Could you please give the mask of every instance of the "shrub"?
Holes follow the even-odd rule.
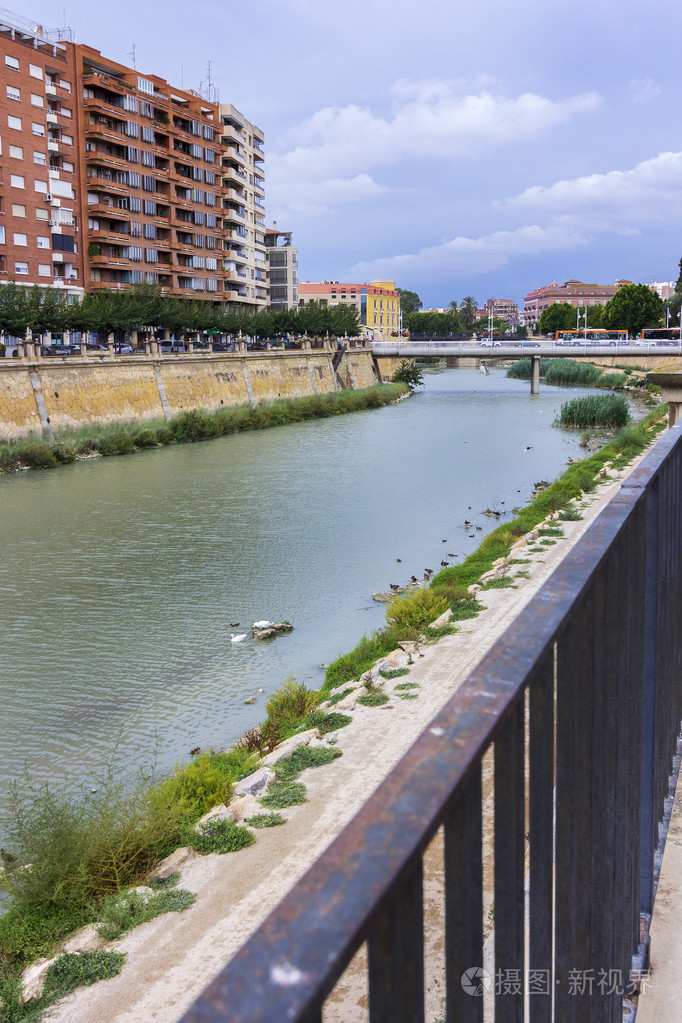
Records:
[[[456,600],[451,606],[452,616],[451,620],[456,621],[461,621],[470,619],[475,617],[483,610],[485,610],[484,606],[475,599],[471,597]]]
[[[217,423],[213,417],[201,410],[190,410],[182,413],[170,423],[170,429],[176,442],[194,442],[216,436],[219,432]]]
[[[609,395],[591,395],[586,397],[576,398],[562,405],[560,415],[560,421],[563,426],[592,427],[624,427],[630,419],[629,405],[622,395]]]
[[[269,788],[267,794],[260,799],[261,805],[267,808],[275,810],[284,808],[290,806],[302,804],[306,802],[306,791],[304,783],[293,781],[291,782],[281,781],[273,783]]]
[[[57,459],[52,447],[46,442],[35,441],[31,442],[25,442],[16,446],[16,458],[19,463],[27,466],[32,469],[51,468],[57,464]]]
[[[315,709],[321,698],[319,693],[308,690],[304,684],[296,681],[292,673],[288,676],[283,685],[272,693],[265,705],[267,720],[261,728],[261,735],[271,733],[280,735],[278,742],[292,734],[308,713]]]
[[[424,588],[404,597],[400,596],[395,597],[389,604],[386,611],[386,619],[389,625],[393,625],[399,628],[405,627],[421,629],[443,613],[448,607],[448,601],[446,597],[430,589]]]
[[[233,792],[231,771],[207,753],[195,758],[190,764],[176,767],[174,774],[162,782],[152,794],[152,802],[165,802],[179,807],[184,817],[191,821],[195,821],[214,806],[228,802]]]
[[[156,447],[158,442],[156,432],[150,429],[146,428],[140,430],[134,435],[133,440],[136,447],[142,449]]]
[[[97,442],[97,448],[100,454],[105,457],[121,455],[131,453],[135,451],[135,445],[132,437],[127,433],[123,431],[119,431],[107,436]]]
[[[192,847],[202,854],[234,852],[251,845],[255,842],[255,837],[244,827],[237,825],[230,820],[221,819],[209,820],[195,836],[192,841]]]
[[[295,781],[304,769],[322,766],[331,763],[342,755],[342,751],[336,748],[326,747],[313,747],[308,746],[296,748],[290,755],[277,761],[274,766],[277,778],[283,781]]]
[[[393,383],[406,383],[411,390],[423,384],[423,375],[420,369],[412,362],[403,360],[396,369],[393,378]]]

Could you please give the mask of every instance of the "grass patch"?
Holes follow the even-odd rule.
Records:
[[[578,509],[569,506],[561,511],[559,515],[560,520],[565,521],[581,521],[583,517]]]
[[[245,828],[225,819],[215,819],[206,822],[192,840],[192,845],[195,850],[203,854],[235,852],[251,845],[255,842],[255,837]]]
[[[79,953],[64,953],[48,968],[45,986],[46,993],[55,997],[62,997],[81,986],[89,986],[100,980],[111,978],[119,974],[126,957],[125,953],[99,950]]]
[[[403,692],[397,694],[399,698],[404,700],[413,699],[418,699],[418,693],[401,693]]]
[[[530,572],[526,570],[525,571],[521,571],[517,572],[515,578],[520,578],[529,579],[530,577]]]
[[[557,541],[553,539],[542,539],[540,542],[541,545],[545,547],[549,546],[554,545],[558,542]]]
[[[564,531],[559,527],[543,527],[537,530],[537,536],[546,537],[564,537],[565,535]]]
[[[323,766],[332,762],[342,756],[342,751],[335,748],[306,746],[297,748],[289,755],[277,761],[274,766],[275,771],[278,779],[284,781],[293,781],[298,778],[303,770],[310,768]]]
[[[412,682],[408,682],[404,683],[399,683],[394,687],[395,691],[410,690],[420,688],[419,684]]]
[[[167,912],[180,912],[190,906],[196,899],[196,895],[186,890],[171,887],[161,891],[147,899],[134,891],[108,898],[100,908],[98,914],[102,922],[97,928],[99,934],[108,941],[115,940],[139,925]]]
[[[302,730],[307,730],[313,728],[317,728],[323,735],[329,732],[337,730],[348,725],[352,720],[351,716],[336,712],[325,713],[324,711],[314,711],[307,715],[302,724]],[[354,692],[351,688],[348,692]]]
[[[329,704],[335,705],[349,695],[354,691],[352,687],[347,687],[340,692],[335,694],[329,698]]]
[[[535,547],[528,548],[530,554],[531,553],[544,553],[544,548],[540,546],[533,546]]]
[[[375,707],[380,706],[389,702],[389,698],[385,693],[379,692],[374,692],[372,693],[368,693],[359,697],[357,702],[368,707]]]
[[[178,884],[181,876],[180,871],[173,871],[168,877],[162,878],[154,878],[149,883],[149,887],[155,890],[162,890],[174,887]]]
[[[384,679],[389,680],[404,676],[409,674],[409,668],[405,667],[400,668],[380,670],[380,674]]]
[[[194,443],[218,436],[345,414],[388,405],[407,390],[406,384],[379,384],[371,388],[282,400],[253,408],[249,405],[209,413],[203,410],[188,410],[168,422],[161,420],[112,424],[93,423],[86,426],[58,430],[54,442],[35,435],[0,446],[0,473],[25,468],[52,468],[75,461],[77,457],[95,453],[107,457],[128,454],[169,444]]]
[[[488,580],[481,585],[481,590],[487,590],[507,588],[516,588],[512,577],[508,576],[503,576],[501,577]]]
[[[481,611],[485,610],[485,606],[471,596],[466,598],[462,598],[452,603],[451,608],[452,616],[451,621],[461,621],[468,620],[477,616]]]
[[[269,788],[267,794],[260,799],[261,805],[269,809],[275,810],[302,804],[307,802],[305,784],[296,781],[290,782],[280,781],[272,784]]]
[[[531,563],[530,559],[513,558],[508,560],[508,565],[514,565],[527,564]]]
[[[272,812],[267,814],[258,814],[246,819],[245,823],[251,827],[256,828],[267,828],[280,825],[286,823],[286,819],[280,814],[276,812]]]
[[[459,631],[456,626],[450,623],[438,626],[428,626],[424,629],[422,634],[427,641],[436,641],[445,636],[454,634]]]

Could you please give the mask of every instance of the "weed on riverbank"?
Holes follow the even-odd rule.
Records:
[[[54,440],[32,437],[0,445],[0,473],[22,469],[52,468],[94,454],[110,457],[172,444],[191,443],[225,435],[340,415],[385,406],[407,392],[405,384],[386,384],[366,389],[288,399],[252,407],[223,408],[212,413],[201,410],[186,411],[170,421],[155,419],[143,423],[111,424],[93,423],[86,426],[56,430]]]

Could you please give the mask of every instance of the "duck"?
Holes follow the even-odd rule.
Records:
[[[447,555],[448,558],[452,558],[457,556],[456,554],[448,552]]]
[[[423,570],[426,577],[427,576],[433,575],[434,570],[430,569],[431,568],[427,568]]]
[[[240,634],[236,635],[230,632],[229,636],[230,640],[234,643],[243,641],[247,636],[247,634]]]
[[[482,528],[484,527],[478,526],[475,527],[477,531],[482,531]]]
[[[233,628],[239,627],[240,625],[240,623],[238,622],[236,623],[230,623],[230,627]]]
[[[475,536],[475,534],[469,534],[469,538],[474,538]]]
[[[441,564],[441,567],[447,567],[449,566],[449,562],[444,560],[442,560],[440,564]]]
[[[390,589],[394,592],[396,592],[400,590],[400,586],[397,584],[389,584]]]
[[[4,864],[8,865],[16,862],[17,857],[13,854],[6,852],[3,847],[0,851],[0,858]]]
[[[447,543],[447,539],[442,539],[442,543]]]
[[[396,560],[397,563],[401,563],[402,561],[402,559],[398,558]]]
[[[469,520],[465,520],[464,523],[464,528],[471,528],[471,523]]]
[[[413,575],[410,577],[410,581],[413,583],[419,582],[418,581],[417,576]]]
[[[201,747],[198,746],[190,750],[190,756],[194,756],[198,755],[201,751]]]

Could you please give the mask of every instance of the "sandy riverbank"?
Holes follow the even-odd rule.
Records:
[[[256,844],[235,854],[198,857],[183,865],[181,886],[197,893],[196,903],[182,914],[167,914],[143,925],[111,945],[129,956],[120,976],[79,990],[55,1006],[47,1018],[56,1023],[79,1023],[91,1019],[101,1023],[169,1023],[176,1020],[362,805],[502,632],[527,603],[617,490],[632,466],[586,496],[582,521],[561,523],[566,536],[539,554],[516,554],[531,559],[531,564],[514,566],[513,571],[529,571],[529,578],[515,578],[518,589],[492,589],[480,595],[487,609],[475,619],[460,623],[460,632],[424,649],[424,655],[411,669],[409,680],[420,684],[417,700],[404,701],[396,697],[381,708],[356,706],[352,723],[338,733],[343,756],[332,764],[304,773],[309,802],[283,811],[288,820],[285,826],[258,831]],[[361,1023],[367,1017],[361,972],[352,970],[341,982],[324,1015],[328,1023]],[[425,889],[427,906],[432,905],[433,921],[439,918],[438,846],[435,841],[426,860]],[[437,966],[428,970],[427,1019],[434,1020],[440,1006],[442,983]],[[430,942],[435,963],[438,959],[437,926]],[[394,682],[386,682],[386,693],[392,693]]]

